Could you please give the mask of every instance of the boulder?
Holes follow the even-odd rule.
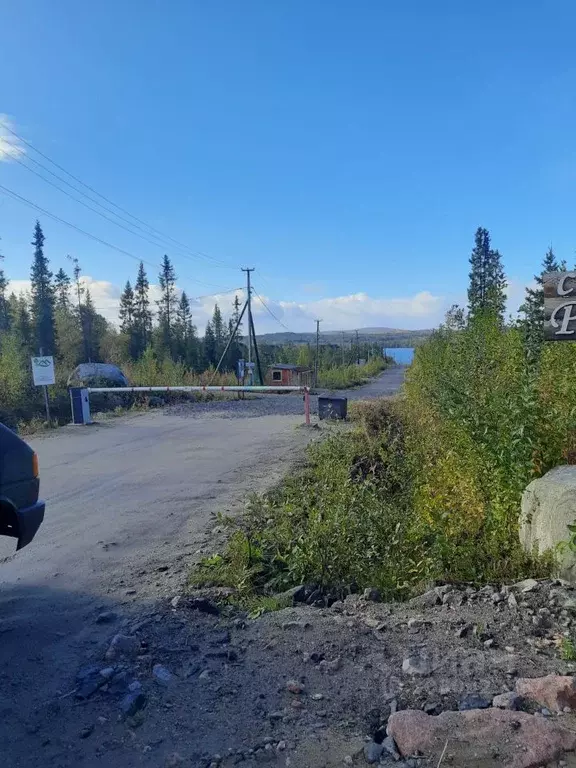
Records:
[[[571,676],[549,675],[541,678],[519,678],[516,682],[515,690],[519,695],[553,711],[560,712],[566,707],[576,710],[576,679]]]
[[[493,708],[458,712],[447,711],[437,716],[430,716],[419,710],[404,710],[391,715],[388,724],[388,734],[393,738],[403,758],[418,754],[434,758],[434,764],[440,759],[447,742],[452,759],[452,765],[506,766],[506,768],[537,768],[561,757],[564,752],[576,749],[576,735],[550,719],[534,716],[526,713]]]
[[[524,549],[529,552],[535,550],[540,553],[553,549],[559,544],[568,540],[570,535],[568,527],[576,521],[576,466],[566,466],[555,467],[542,477],[531,482],[527,487],[522,497],[520,524],[520,540]],[[571,582],[576,582],[576,555],[565,546],[559,553],[559,575]]]

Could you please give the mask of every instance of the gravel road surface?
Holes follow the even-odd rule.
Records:
[[[112,608],[122,616],[133,616],[160,596],[174,594],[182,584],[191,559],[218,534],[216,512],[237,512],[248,492],[261,490],[277,481],[300,456],[312,433],[298,427],[303,421],[302,397],[288,396],[176,406],[162,410],[110,420],[89,428],[64,428],[51,435],[30,440],[40,458],[42,495],[47,501],[46,520],[31,546],[0,563],[0,706],[0,742],[11,744],[12,766],[44,764],[40,754],[37,762],[26,756],[25,744],[32,713],[43,707],[53,708],[65,690],[80,658],[110,634],[104,623],[94,623],[98,614]],[[373,397],[394,392],[401,385],[404,369],[391,369],[365,387],[346,393],[350,398]]]

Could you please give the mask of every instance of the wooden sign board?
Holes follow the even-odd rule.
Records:
[[[544,336],[547,341],[576,341],[576,272],[558,271],[543,274],[544,302]]]

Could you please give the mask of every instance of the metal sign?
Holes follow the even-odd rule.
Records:
[[[576,272],[558,271],[543,274],[544,306],[544,334],[547,341],[571,341],[576,340]]]
[[[34,385],[39,386],[53,385],[55,382],[54,357],[50,356],[31,357],[33,379]]]

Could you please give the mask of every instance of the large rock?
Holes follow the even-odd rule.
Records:
[[[576,522],[576,466],[561,466],[553,469],[542,477],[531,482],[523,493],[520,522],[520,541],[525,550],[529,552],[535,550],[542,553],[569,539],[570,534],[567,526]],[[576,582],[576,555],[566,548],[559,555],[559,574],[572,582]]]
[[[553,711],[561,712],[565,707],[576,709],[576,679],[571,676],[548,675],[540,678],[518,678],[515,686],[517,694],[541,705]]]
[[[434,764],[439,760],[447,742],[453,765],[480,765],[490,767],[504,766],[508,768],[537,768],[561,757],[564,752],[576,749],[576,735],[550,719],[525,713],[499,709],[484,709],[459,712],[447,711],[438,716],[430,716],[419,710],[406,710],[393,714],[388,721],[388,734],[393,737],[402,756],[407,757],[420,753],[434,758]]]

